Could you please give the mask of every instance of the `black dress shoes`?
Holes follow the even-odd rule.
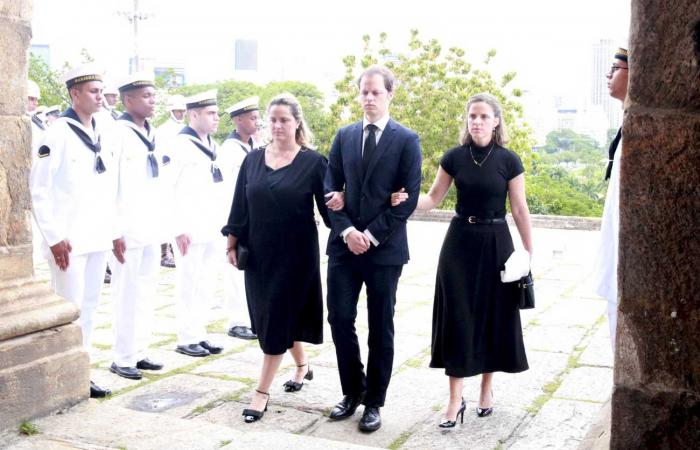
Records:
[[[142,374],[138,368],[134,367],[122,367],[118,366],[113,362],[110,367],[110,372],[114,373],[122,377],[130,379],[138,380],[142,378]]]
[[[90,397],[93,398],[103,398],[107,396],[111,395],[111,390],[97,386],[94,382],[90,381]]]
[[[228,335],[232,337],[248,340],[253,340],[257,339],[257,335],[252,332],[251,328],[244,326],[232,326],[228,331]]]
[[[340,420],[345,419],[352,416],[355,412],[358,406],[360,405],[364,398],[364,393],[357,396],[345,395],[341,401],[335,405],[330,414],[329,418],[333,420]]]
[[[366,406],[362,417],[359,423],[359,430],[366,432],[372,432],[378,430],[381,426],[381,419],[379,409],[378,407],[372,407]]]
[[[160,370],[163,368],[163,364],[154,362],[147,358],[145,358],[137,362],[136,367],[137,369],[146,370]]]
[[[202,357],[209,356],[210,352],[198,344],[191,344],[187,345],[178,345],[175,350],[177,352],[186,355],[196,357]]]
[[[205,349],[211,354],[219,354],[223,351],[223,347],[212,344],[208,341],[203,341],[198,344]]]

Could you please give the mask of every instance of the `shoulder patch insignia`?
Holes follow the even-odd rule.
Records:
[[[50,154],[50,149],[48,146],[44,145],[42,145],[38,150],[38,156],[39,158],[43,158],[49,156]]]

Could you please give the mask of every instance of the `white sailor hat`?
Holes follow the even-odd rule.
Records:
[[[104,86],[103,91],[103,95],[117,95],[119,94],[119,90],[111,83],[105,83]]]
[[[69,89],[78,84],[91,81],[102,81],[103,79],[102,70],[94,64],[90,63],[72,69],[65,74],[63,78],[67,88]]]
[[[45,111],[44,112],[45,115],[50,115],[48,114],[55,113],[60,114],[61,110],[60,105],[53,105],[48,107],[47,107]]]
[[[251,111],[255,111],[259,110],[259,96],[253,96],[238,102],[225,110],[226,113],[230,114],[231,117],[234,117],[243,113]]]
[[[217,89],[207,91],[188,97],[185,101],[186,105],[186,109],[192,109],[215,105],[217,105]]]
[[[168,99],[167,106],[169,111],[178,110],[183,110],[187,109],[185,104],[185,100],[184,96],[177,94],[171,95]]]
[[[126,77],[121,80],[117,85],[120,94],[132,90],[144,87],[154,87],[155,85],[153,74],[148,72],[137,72]]]
[[[37,84],[37,83],[32,80],[27,80],[27,97],[30,97],[38,99],[40,98],[40,90]]]

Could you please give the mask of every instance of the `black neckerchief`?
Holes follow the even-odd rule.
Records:
[[[241,135],[236,131],[238,130],[233,130],[228,137],[228,139],[234,139],[242,143],[244,142],[242,139]],[[250,149],[253,149],[253,140],[251,136],[248,141],[249,148],[245,148],[244,146],[241,146],[245,153],[249,153]]]
[[[213,144],[209,135],[207,135],[207,138],[209,146],[204,145],[195,130],[188,126],[184,126],[179,134],[188,136],[191,142],[211,160],[211,169],[213,180],[215,183],[223,181],[223,177],[220,170],[216,165],[215,162],[217,158],[216,151],[210,148]]]
[[[42,130],[45,130],[46,128],[45,124],[41,121],[41,120],[36,114],[32,114],[31,117],[32,122],[36,125]]]
[[[605,180],[608,180],[610,178],[612,169],[614,156],[622,136],[621,127],[620,127],[615,137],[611,143],[609,149],[609,159],[607,169],[606,168]]]
[[[126,121],[134,125],[129,127],[140,139],[147,149],[148,153],[147,160],[151,170],[152,177],[158,177],[159,173],[159,169],[157,160],[154,155],[155,143],[155,136],[150,140],[139,131],[132,117],[129,113],[125,112],[118,120]],[[151,128],[148,120],[145,120],[144,126],[149,136],[151,133]]]
[[[92,139],[88,135],[82,128],[71,122],[73,121],[82,124],[78,115],[70,106],[61,116],[67,119],[66,123],[81,140],[95,155],[95,169],[98,174],[105,172],[106,168],[100,155],[101,149],[101,136],[97,135],[97,142],[93,143]],[[94,132],[95,129],[95,120],[94,117],[90,120]]]

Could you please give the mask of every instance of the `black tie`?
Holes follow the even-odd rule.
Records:
[[[369,124],[367,127],[368,133],[364,143],[362,159],[363,168],[363,172],[366,173],[368,169],[369,163],[376,148],[376,137],[375,130],[378,128],[373,124]]]

